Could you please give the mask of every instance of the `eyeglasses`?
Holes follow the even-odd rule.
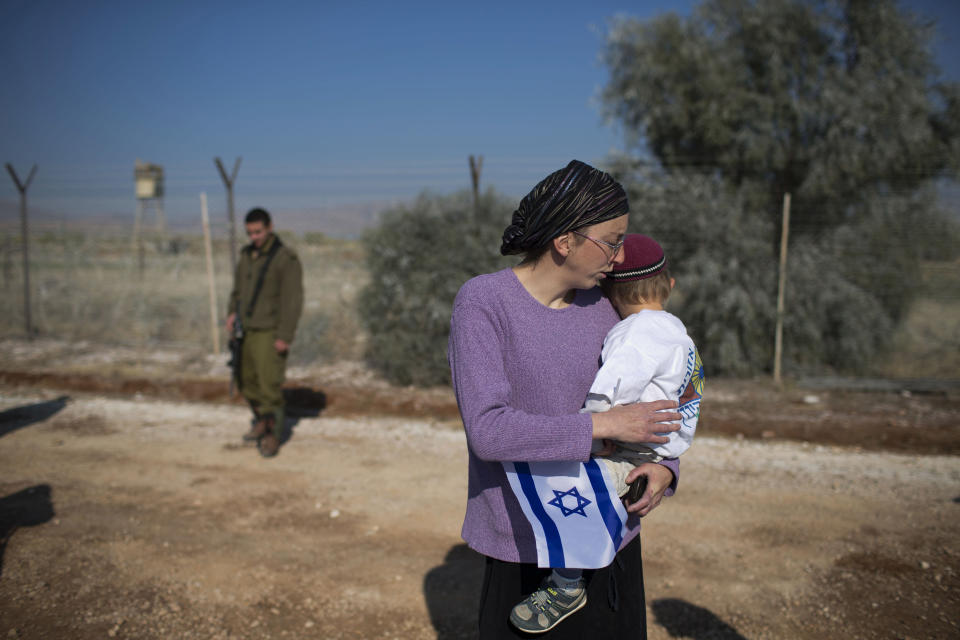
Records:
[[[621,240],[619,243],[613,244],[590,237],[575,230],[571,232],[591,241],[597,245],[608,259],[608,262],[612,262],[620,252],[624,245],[624,240]],[[608,255],[604,247],[606,247],[612,250],[612,254]]]

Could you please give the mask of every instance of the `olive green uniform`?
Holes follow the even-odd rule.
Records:
[[[282,386],[284,379],[287,353],[278,353],[273,344],[277,339],[292,343],[303,305],[302,267],[297,254],[287,246],[281,244],[270,262],[253,309],[248,310],[256,285],[269,253],[278,238],[271,232],[259,251],[251,243],[242,250],[235,272],[234,285],[228,305],[228,314],[236,313],[241,322],[245,333],[242,347],[240,390],[258,416],[273,415],[276,419],[276,429],[282,429],[284,413]]]

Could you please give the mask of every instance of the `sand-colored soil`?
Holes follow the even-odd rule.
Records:
[[[248,414],[220,392],[200,393],[207,381],[148,370],[140,378],[115,372],[96,383],[77,361],[56,367],[10,357],[0,382],[0,638],[473,638],[481,562],[458,538],[466,491],[466,444],[447,392],[398,389],[333,370],[294,372],[303,410],[291,421],[292,435],[276,459],[266,460],[239,443]],[[883,394],[773,393],[761,384],[708,382],[703,431],[683,461],[680,491],[646,519],[642,536],[651,639],[697,639],[960,638],[960,470],[957,399]],[[849,432],[840,446],[816,437],[830,422]],[[132,378],[150,382],[151,388],[121,387]]]

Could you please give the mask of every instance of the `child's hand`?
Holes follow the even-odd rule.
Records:
[[[596,451],[592,452],[593,455],[598,456],[607,456],[611,455],[615,452],[617,448],[613,441],[607,439],[603,439],[600,441],[602,444],[602,448]]]
[[[673,481],[673,474],[670,469],[662,465],[653,463],[643,463],[632,470],[625,479],[628,485],[641,475],[648,477],[647,487],[637,502],[625,504],[628,513],[635,513],[644,517],[660,504],[664,493]]]

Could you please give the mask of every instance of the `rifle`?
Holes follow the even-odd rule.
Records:
[[[243,324],[240,315],[236,313],[233,325],[233,331],[228,343],[231,357],[227,364],[232,370],[232,374],[230,379],[229,396],[233,398],[235,388],[240,390],[242,382],[242,349],[244,334]]]
[[[242,347],[245,334],[241,314],[238,309],[235,316],[232,335],[228,343],[231,354],[231,358],[227,365],[233,370],[230,382],[230,398],[234,396],[234,384],[242,393]],[[274,241],[267,255],[263,266],[260,272],[251,298],[244,314],[249,317],[252,313],[264,281],[266,273],[272,259],[282,245],[279,237],[274,235]]]

